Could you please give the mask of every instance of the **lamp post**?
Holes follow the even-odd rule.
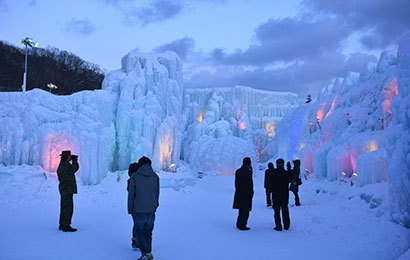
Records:
[[[25,67],[23,80],[22,91],[25,92],[26,90],[26,86],[27,68],[27,63],[28,47],[30,47],[34,48],[38,46],[38,42],[34,42],[32,38],[27,37],[23,40],[20,40],[20,44],[21,42],[25,47]]]

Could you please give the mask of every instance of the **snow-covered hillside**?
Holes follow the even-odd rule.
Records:
[[[282,157],[288,160],[300,158],[304,169],[317,178],[332,181],[339,180],[352,182],[362,186],[369,184],[389,181],[392,214],[394,219],[410,227],[410,126],[410,97],[410,40],[406,39],[401,43],[398,53],[394,51],[387,51],[382,54],[377,64],[370,63],[365,65],[360,74],[351,72],[343,79],[338,79],[332,84],[321,90],[317,102],[304,104],[292,113],[288,115],[278,124],[275,139],[275,147],[276,157]]]

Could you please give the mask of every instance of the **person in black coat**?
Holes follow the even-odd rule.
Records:
[[[283,223],[285,230],[289,229],[290,225],[289,211],[288,207],[289,195],[289,184],[292,179],[292,177],[288,170],[285,170],[284,165],[284,160],[279,158],[276,162],[277,166],[276,169],[274,169],[271,180],[272,194],[274,214],[275,224],[276,225],[274,229],[278,231],[282,230],[281,220],[280,215],[281,210],[282,212]]]
[[[301,163],[300,160],[294,160],[293,162],[294,166],[292,170],[291,171],[292,179],[290,187],[290,189],[293,193],[295,197],[295,204],[296,206],[300,206],[300,200],[298,194],[298,188],[300,181],[301,183],[300,176],[300,167]]]
[[[272,163],[268,163],[268,168],[265,172],[264,186],[266,194],[266,197],[267,207],[270,207],[272,204],[272,199],[271,183],[271,177],[273,173],[274,167]]]
[[[129,189],[131,177],[133,174],[137,172],[141,165],[137,164],[139,163],[134,162],[129,165],[128,174],[130,178],[128,179],[127,184],[127,190],[129,193]],[[139,247],[136,240],[135,227],[135,223],[134,223],[132,231],[133,236],[132,237],[132,248],[136,249],[139,248]],[[134,222],[134,219],[133,220]]]
[[[243,165],[236,171],[235,176],[235,192],[234,199],[233,208],[239,210],[236,225],[238,229],[243,230],[247,230],[251,229],[247,226],[247,222],[249,217],[249,213],[252,208],[252,200],[254,192],[253,187],[253,180],[252,173],[251,160],[248,156],[243,159]]]

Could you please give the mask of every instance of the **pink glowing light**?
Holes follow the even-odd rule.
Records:
[[[55,172],[57,169],[60,162],[60,155],[63,150],[70,150],[72,154],[77,154],[75,144],[71,136],[64,134],[58,133],[49,134],[45,139],[43,157],[43,165],[44,169],[50,172]]]
[[[328,112],[325,117],[325,120],[332,114],[335,108],[336,103],[338,98],[338,94],[337,93],[333,100],[331,106],[330,110]]]
[[[324,111],[326,103],[323,103],[319,106],[321,106],[317,112],[317,119],[318,121],[316,122],[320,124],[322,120],[324,115]]]
[[[382,92],[382,95],[384,99],[382,106],[383,111],[386,116],[386,127],[390,123],[392,119],[391,116],[392,113],[391,108],[391,103],[393,99],[398,93],[397,77],[395,77],[385,86]]]
[[[239,128],[242,130],[245,130],[246,128],[246,124],[244,122],[240,122],[239,124]]]

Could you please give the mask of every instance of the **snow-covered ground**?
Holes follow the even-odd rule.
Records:
[[[278,232],[273,230],[273,210],[266,207],[263,185],[263,172],[254,167],[254,177],[255,193],[253,210],[250,216],[249,225],[252,229],[246,232],[235,229],[236,211],[232,209],[234,177],[206,173],[202,179],[183,164],[177,173],[160,172],[161,183],[160,206],[157,212],[153,238],[153,258],[162,260],[171,259],[261,259],[396,259],[401,256],[400,260],[409,259],[410,230],[392,222],[390,217],[387,183],[372,184],[361,187],[341,183],[315,180],[304,180],[300,194],[302,207],[290,207],[291,227],[289,231]],[[79,194],[75,196],[73,226],[80,230],[75,233],[64,233],[58,230],[59,205],[58,182],[55,175],[35,166],[0,166],[0,259],[14,260],[23,259],[136,259],[141,254],[130,248],[132,221],[126,210],[126,184],[128,177],[126,172],[108,173],[100,184],[93,186],[79,186]],[[290,200],[293,205],[293,194]]]

